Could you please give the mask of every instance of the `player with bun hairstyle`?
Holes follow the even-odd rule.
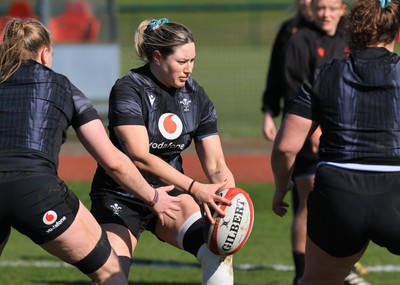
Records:
[[[154,187],[169,184],[175,185],[175,189],[169,193],[181,197],[181,209],[176,220],[165,217],[165,225],[135,197],[126,192],[99,167],[93,180],[91,193],[92,205],[92,212],[107,233],[112,246],[116,250],[127,276],[130,269],[132,255],[142,232],[149,229],[159,239],[194,255],[200,263],[203,271],[202,283],[210,285],[233,284],[232,256],[219,256],[211,252],[204,241],[203,216],[213,222],[212,211],[225,215],[216,203],[230,204],[229,200],[218,196],[217,192],[225,188],[236,187],[234,177],[226,164],[217,128],[216,112],[212,103],[204,90],[191,76],[193,71],[196,55],[194,35],[184,25],[162,18],[144,21],[138,26],[135,36],[135,46],[137,55],[145,62],[144,66],[130,70],[127,75],[118,80],[112,88],[109,100],[109,132],[112,142],[127,154]],[[183,171],[181,153],[190,146],[193,140],[198,157],[210,184],[201,183],[185,175]]]
[[[51,70],[53,55],[51,35],[44,25],[33,19],[11,19],[5,26],[0,47],[0,137],[0,254],[5,247],[12,227],[28,237],[34,242],[51,254],[76,267],[99,284],[125,285],[129,283],[120,266],[117,256],[111,247],[104,232],[89,211],[78,198],[57,175],[58,159],[61,146],[66,139],[67,128],[72,125],[82,143],[88,151],[106,171],[128,191],[138,196],[163,221],[178,218],[180,198],[170,196],[166,193],[174,188],[171,186],[155,189],[150,186],[127,156],[113,146],[92,103],[66,77]]]
[[[276,188],[273,200],[273,211],[281,217],[287,213],[287,205],[283,200],[291,184],[291,172],[296,154],[307,137],[320,125],[322,133],[319,148],[320,161],[316,173],[314,188],[308,199],[306,266],[300,285],[341,285],[352,266],[362,257],[370,241],[388,249],[393,254],[400,255],[400,216],[398,210],[400,206],[400,195],[398,188],[400,181],[400,153],[399,149],[400,131],[398,124],[400,113],[400,58],[393,50],[400,31],[400,6],[399,1],[359,0],[354,3],[348,16],[346,28],[349,36],[350,56],[345,59],[335,59],[319,68],[312,84],[305,81],[299,90],[293,104],[289,109],[277,136],[272,153],[272,161]]]

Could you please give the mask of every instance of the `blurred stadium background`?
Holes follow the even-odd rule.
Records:
[[[133,46],[133,35],[135,29],[143,19],[166,17],[173,21],[183,23],[191,29],[196,37],[197,54],[194,76],[205,89],[215,104],[218,113],[220,134],[226,139],[244,137],[255,139],[262,139],[261,129],[262,117],[260,110],[261,98],[265,84],[265,80],[272,44],[280,22],[292,14],[290,10],[292,0],[194,0],[190,1],[176,0],[154,0],[150,1],[138,0],[88,0],[93,14],[100,22],[100,33],[94,41],[86,42],[56,42],[54,56],[57,61],[54,67],[56,71],[64,73],[95,102],[102,113],[106,112],[106,103],[109,90],[117,77],[123,75],[130,69],[143,63],[136,58]],[[67,0],[33,0],[29,1],[34,13],[40,17],[46,24],[51,18],[62,14]],[[94,82],[88,79],[90,72],[80,73],[84,68],[72,68],[65,70],[74,62],[81,64],[86,68],[93,67],[94,72],[99,74]],[[7,15],[12,0],[2,0],[0,4],[0,15]],[[108,46],[117,47],[117,54],[114,49],[98,53],[96,47]],[[65,56],[60,48],[77,48],[77,52]],[[79,81],[83,79],[90,84],[89,89]],[[117,72],[109,74],[103,72],[116,68]],[[96,54],[95,59],[90,59],[90,54]]]

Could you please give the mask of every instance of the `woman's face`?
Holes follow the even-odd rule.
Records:
[[[344,15],[346,7],[342,0],[314,0],[313,3],[314,18],[316,23],[324,32],[330,36],[335,35],[338,24],[342,16]]]
[[[158,59],[153,61],[156,65],[157,70],[155,73],[156,78],[166,86],[170,88],[172,87],[177,88],[183,87],[193,71],[195,58],[196,55],[195,50],[195,43],[189,43],[181,46],[176,47],[174,53],[166,57],[159,55]]]

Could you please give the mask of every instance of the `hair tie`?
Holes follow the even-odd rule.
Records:
[[[166,18],[162,18],[158,19],[154,19],[147,25],[146,32],[148,33],[156,29],[161,25],[169,22],[170,21]]]
[[[391,4],[391,0],[379,0],[380,2],[381,9],[382,7],[383,9],[387,7],[390,2]]]

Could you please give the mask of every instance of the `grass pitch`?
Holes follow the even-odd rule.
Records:
[[[289,237],[289,230],[292,216],[290,212],[286,217],[280,218],[272,213],[271,206],[273,186],[265,184],[255,184],[251,185],[238,185],[249,192],[255,206],[255,222],[251,236],[243,248],[235,255],[234,262],[236,267],[235,274],[235,285],[285,285],[290,284],[293,276]],[[90,284],[90,280],[76,269],[61,262],[47,253],[14,230],[0,260],[0,284],[13,285],[77,285]],[[144,233],[134,254],[130,275],[130,283],[144,285],[172,284],[189,285],[200,284],[201,276],[201,271],[194,257],[184,252],[159,241],[152,234]],[[399,258],[374,245],[370,246],[362,260],[363,264],[375,270],[384,265],[395,265],[391,267],[385,267],[381,269],[398,269],[400,262]],[[379,272],[371,272],[364,277],[372,284],[399,285],[400,272]],[[88,192],[89,188],[89,182],[69,184],[87,206],[89,204]],[[245,264],[249,269],[245,270]]]

